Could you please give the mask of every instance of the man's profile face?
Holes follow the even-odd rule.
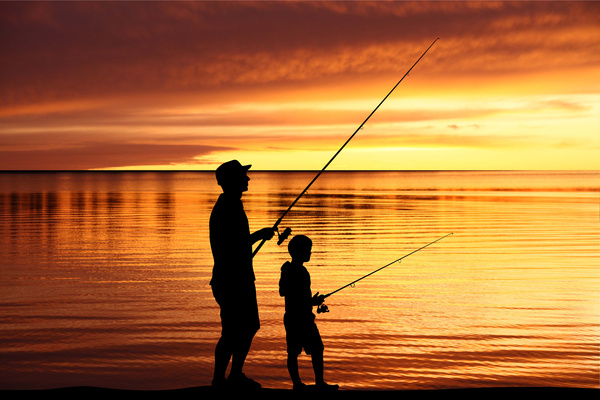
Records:
[[[243,172],[240,178],[240,183],[241,191],[243,192],[248,190],[248,183],[250,179],[247,175],[247,172]]]
[[[248,190],[248,183],[250,179],[247,175],[247,171],[244,171],[235,176],[231,176],[226,183],[222,184],[223,189],[225,192],[238,193],[242,193]]]

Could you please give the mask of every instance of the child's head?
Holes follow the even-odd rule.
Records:
[[[288,245],[288,250],[293,260],[301,262],[306,262],[310,260],[312,245],[311,239],[306,236],[302,235],[295,235],[290,241]]]

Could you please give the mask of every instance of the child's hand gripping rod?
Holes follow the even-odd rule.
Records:
[[[345,285],[334,291],[328,294],[323,295],[323,299],[328,297],[349,286],[353,286],[357,282],[385,268],[390,266],[415,253],[439,241],[448,236],[453,235],[453,232],[439,238],[434,241],[395,260],[386,265],[375,270],[366,275],[363,276],[346,285]],[[317,309],[317,313],[328,312],[328,308],[323,304]]]
[[[436,38],[432,43],[390,91],[348,139],[327,163],[322,169],[292,203],[288,208],[276,222],[273,227],[273,231],[278,231],[278,227],[285,216],[310,187],[331,163],[356,134],[364,125],[383,103],[410,72],[424,56],[439,38]],[[252,256],[254,257],[267,239],[263,239],[254,251]]]

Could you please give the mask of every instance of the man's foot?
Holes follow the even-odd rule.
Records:
[[[260,383],[257,382],[252,379],[245,376],[245,374],[241,373],[242,374],[230,375],[228,379],[228,383],[233,387],[237,389],[260,389],[261,387]]]
[[[228,380],[223,377],[224,378],[214,378],[211,383],[212,388],[217,389],[223,389],[227,388],[228,384]]]
[[[334,391],[339,389],[339,385],[331,384],[329,384],[325,382],[320,382],[322,383],[317,383],[315,386],[317,390],[322,391]]]

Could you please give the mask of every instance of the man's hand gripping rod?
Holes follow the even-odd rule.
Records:
[[[364,125],[403,80],[424,56],[439,38],[436,38],[432,43],[390,91],[355,131],[347,140],[322,169],[292,203],[276,222],[273,226],[273,230],[277,231],[279,225],[285,216],[298,201],[325,170],[337,156]],[[288,227],[280,237],[279,245],[291,231]],[[255,256],[267,239],[263,239],[256,248],[253,253],[253,257]]]

